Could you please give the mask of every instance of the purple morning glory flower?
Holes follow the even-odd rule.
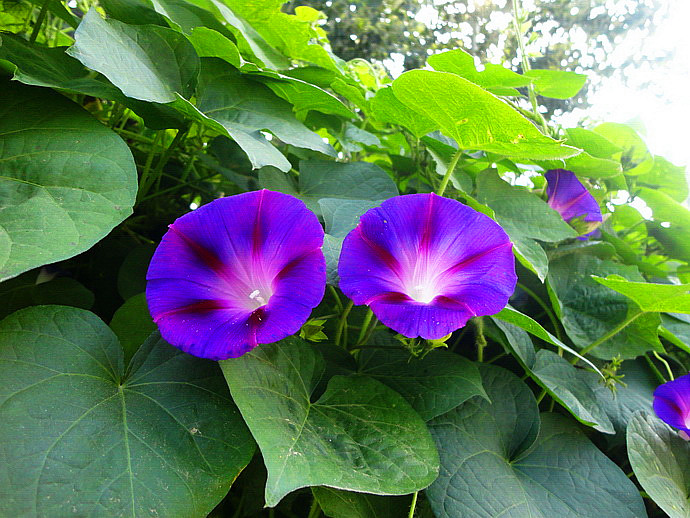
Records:
[[[547,187],[548,205],[559,213],[565,221],[572,225],[575,229],[584,234],[581,238],[585,238],[593,234],[602,221],[601,210],[598,203],[572,171],[560,169],[546,171],[545,177],[548,183]]]
[[[323,297],[326,280],[326,267],[322,248],[324,232],[316,217],[300,200],[282,193],[262,190],[219,199],[177,219],[164,236],[153,257],[148,270],[146,296],[151,314],[166,341],[192,355],[217,360],[241,356],[259,344],[272,343],[297,332]]]
[[[681,434],[685,434],[685,438],[690,432],[690,374],[686,374],[676,379],[659,386],[654,393],[653,407],[656,414],[659,418],[668,424],[680,430]]]
[[[382,323],[405,336],[438,339],[465,325],[472,316],[494,314],[504,308],[516,285],[517,280],[511,242],[508,236],[495,221],[457,201],[432,194],[411,194],[390,199],[363,215],[357,227],[348,234],[343,244],[339,262],[340,289],[358,305],[367,304]]]

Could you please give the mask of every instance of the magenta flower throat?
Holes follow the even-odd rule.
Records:
[[[286,194],[262,190],[219,199],[177,219],[164,236],[153,257],[148,270],[146,296],[151,314],[165,340],[184,351],[197,356],[217,360],[240,356],[260,344],[272,343],[297,332],[323,297],[326,280],[326,267],[322,249],[324,232],[315,215],[299,200]]]
[[[561,169],[547,171],[545,176],[548,183],[547,187],[548,205],[559,213],[563,219],[582,234],[589,235],[595,231],[602,221],[601,208],[596,200],[573,172]]]
[[[657,416],[666,423],[680,430],[687,440],[690,433],[690,373],[673,380],[665,383],[657,388],[654,393],[653,407]]]
[[[472,316],[495,314],[504,308],[515,288],[517,280],[511,242],[508,236],[495,221],[457,201],[432,194],[414,194],[392,198],[361,216],[359,225],[344,239],[339,262],[340,289],[358,305],[367,304],[382,323],[405,336],[438,339],[465,325]]]

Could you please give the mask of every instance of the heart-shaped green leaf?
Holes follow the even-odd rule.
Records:
[[[479,371],[476,364],[456,354],[443,350],[433,350],[421,359],[411,358],[409,353],[388,333],[377,333],[370,341],[376,348],[362,350],[358,359],[358,372],[379,380],[399,393],[406,399],[425,421],[447,412],[474,396],[487,397],[482,386]]]
[[[222,361],[221,365],[233,397],[261,450],[268,473],[265,495],[267,506],[275,506],[288,493],[302,487],[320,485],[376,494],[402,495],[427,487],[438,475],[438,456],[429,432],[421,418],[400,395],[376,380],[365,376],[332,376],[323,395],[313,402],[314,391],[324,371],[324,359],[310,345],[292,336],[275,344],[259,347],[240,358]]]
[[[672,518],[687,518],[690,514],[690,444],[681,438],[659,419],[638,411],[627,426],[627,449],[630,463],[639,482],[650,497]]]
[[[529,517],[599,518],[606,516],[637,518],[646,516],[644,505],[635,486],[616,465],[602,453],[564,417],[556,414],[542,414],[541,421],[533,394],[515,375],[501,368],[488,365],[480,367],[484,387],[491,401],[475,398],[430,422],[430,430],[437,443],[441,459],[441,475],[425,492],[437,518],[455,518],[495,517],[520,518]]]
[[[0,81],[0,194],[3,208],[0,212],[0,282],[35,267],[69,258],[88,249],[131,214],[137,187],[136,169],[131,153],[125,143],[113,132],[98,122],[77,105],[48,89],[23,86],[15,82]]]
[[[217,364],[189,356],[165,343],[157,334],[149,337],[125,370],[122,350],[113,332],[91,312],[62,306],[38,306],[18,311],[0,323],[0,481],[0,515],[7,516],[151,516],[205,517],[226,494],[234,479],[251,459],[255,446],[228,392]]]

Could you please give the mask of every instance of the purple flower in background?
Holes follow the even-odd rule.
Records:
[[[382,323],[405,336],[438,339],[465,325],[472,316],[495,314],[504,308],[514,290],[517,280],[511,243],[508,236],[495,221],[457,201],[432,194],[414,194],[392,198],[361,216],[359,225],[344,239],[339,262],[340,289],[358,305],[367,304]]]
[[[680,430],[680,434],[687,440],[690,433],[690,373],[658,386],[654,393],[653,407],[656,414],[659,418],[668,424]]]
[[[548,205],[559,213],[565,221],[572,225],[577,231],[583,234],[580,238],[585,239],[595,233],[602,220],[601,210],[598,203],[573,172],[561,169],[547,171],[545,176],[548,183],[547,187]]]
[[[316,216],[308,210],[303,202],[289,195],[262,190],[219,199],[177,219],[164,236],[153,257],[148,270],[146,296],[151,314],[165,341],[195,356],[218,360],[241,356],[259,344],[275,342],[298,331],[323,297],[326,280],[326,267],[322,248],[324,233]]]

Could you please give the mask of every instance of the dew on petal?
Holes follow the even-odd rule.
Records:
[[[240,356],[260,344],[275,342],[298,331],[321,300],[325,291],[326,269],[322,249],[324,232],[315,215],[299,200],[286,194],[262,190],[216,200],[183,216],[170,225],[152,259],[148,270],[146,295],[150,311],[165,340],[184,351],[197,356],[217,360]]]
[[[344,240],[339,263],[340,289],[357,304],[369,306],[381,322],[404,336],[438,339],[465,325],[472,316],[495,314],[505,307],[515,288],[517,280],[511,242],[508,236],[495,221],[457,201],[431,194],[412,194],[389,199],[363,215],[359,224]]]

